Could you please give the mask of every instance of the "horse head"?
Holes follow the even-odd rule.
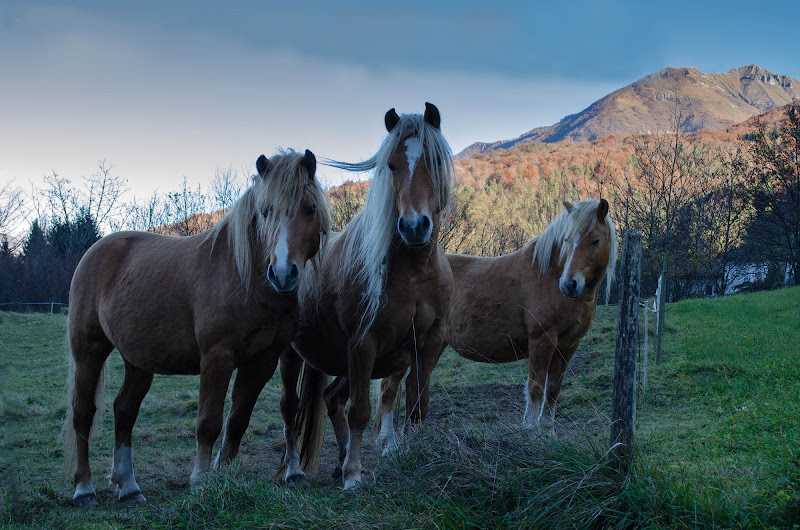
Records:
[[[435,190],[434,173],[439,171],[442,161],[430,148],[423,131],[413,131],[402,139],[389,157],[388,166],[392,176],[392,185],[398,210],[397,231],[405,244],[411,247],[425,246],[430,240],[434,229],[434,223],[443,207]],[[439,131],[441,120],[437,107],[427,102],[423,118],[426,124]],[[390,134],[401,120],[393,107],[385,114],[385,125]]]
[[[306,262],[314,257],[319,251],[323,234],[327,231],[323,225],[324,219],[320,210],[325,208],[326,204],[319,204],[319,194],[314,192],[318,189],[315,181],[316,159],[311,151],[307,150],[296,167],[292,166],[297,175],[283,175],[270,171],[270,161],[262,154],[258,159],[256,165],[259,177],[263,179],[274,178],[305,178],[307,182],[299,199],[294,199],[293,204],[273,205],[269,208],[285,208],[285,215],[279,216],[280,220],[276,230],[277,239],[270,252],[267,270],[267,279],[278,293],[290,293],[296,290],[304,274]]]
[[[564,205],[571,222],[590,227],[561,243],[565,245],[572,245],[567,261],[562,274],[559,279],[559,288],[563,295],[574,299],[581,295],[587,285],[595,287],[599,284],[608,265],[612,253],[614,232],[613,226],[607,216],[609,209],[609,204],[604,198],[599,200],[593,219],[584,215],[582,219],[573,219],[581,214],[575,206],[565,200]]]

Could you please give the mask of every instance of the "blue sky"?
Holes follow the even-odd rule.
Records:
[[[113,163],[138,197],[177,189],[184,178],[207,187],[218,166],[249,172],[259,154],[272,155],[278,147],[313,150],[317,155],[352,161],[370,157],[383,138],[383,114],[392,106],[400,112],[422,112],[425,100],[437,104],[442,113],[443,130],[456,153],[472,142],[507,139],[579,111],[606,94],[665,67],[693,66],[704,72],[720,72],[753,63],[779,74],[800,78],[796,21],[800,18],[800,1],[779,0],[754,8],[753,3],[688,1],[656,2],[560,2],[456,1],[222,2],[62,2],[3,0],[0,15],[0,180],[27,188],[53,170],[74,180],[94,172],[99,159]],[[323,169],[323,176],[332,184],[341,179],[340,174]]]

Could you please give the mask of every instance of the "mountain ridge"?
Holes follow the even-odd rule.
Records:
[[[731,69],[726,73],[703,73],[693,67],[666,68],[642,78],[603,97],[579,113],[568,115],[554,125],[535,128],[513,139],[473,143],[456,155],[457,159],[468,158],[477,154],[533,142],[553,143],[566,140],[575,142],[590,141],[609,134],[628,135],[674,130],[678,115],[682,118],[682,131],[688,132],[729,127],[762,113],[800,99],[800,81],[788,76],[775,74],[756,65],[750,65]]]

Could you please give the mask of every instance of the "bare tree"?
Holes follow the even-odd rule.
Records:
[[[245,184],[240,177],[239,173],[235,171],[230,166],[226,169],[217,168],[211,184],[212,206],[212,210],[220,210],[224,213],[232,206],[242,193],[245,186]]]
[[[0,238],[7,241],[13,231],[16,230],[21,219],[25,203],[22,189],[17,187],[13,187],[13,181],[3,184],[0,188]]]
[[[180,191],[168,193],[165,205],[171,224],[167,229],[168,232],[183,236],[193,235],[201,232],[209,228],[213,225],[210,214],[208,214],[208,199],[199,184],[196,190],[192,190],[188,184],[185,176]]]
[[[98,225],[101,226],[105,223],[118,225],[120,216],[125,209],[120,201],[121,196],[125,194],[128,190],[126,179],[112,173],[114,165],[103,160],[98,162],[98,171],[89,177],[84,177],[83,205]]]

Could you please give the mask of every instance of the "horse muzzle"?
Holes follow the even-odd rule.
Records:
[[[407,218],[400,216],[398,220],[397,227],[398,232],[405,243],[411,247],[418,247],[426,245],[430,239],[433,227],[430,217],[426,215],[418,215],[413,218]]]
[[[571,278],[561,277],[559,281],[559,288],[563,295],[570,298],[576,298],[581,295],[585,285],[585,281],[582,275],[576,275]]]
[[[275,267],[270,263],[267,272],[267,278],[274,288],[279,293],[290,293],[296,290],[299,284],[300,278],[300,273],[299,268],[295,262],[287,266]]]

